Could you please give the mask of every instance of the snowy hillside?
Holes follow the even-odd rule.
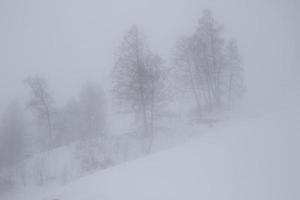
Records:
[[[244,120],[239,123],[229,122],[223,127],[201,136],[196,139],[183,145],[161,153],[157,153],[142,159],[120,165],[85,177],[62,188],[53,190],[45,190],[38,192],[26,192],[18,194],[17,199],[40,199],[51,200],[55,199],[64,200],[88,200],[103,199],[122,200],[126,199],[130,200],[141,199],[146,200],[161,199],[165,200],[184,199],[199,199],[262,200],[287,199],[292,200],[300,199],[299,187],[300,183],[300,161],[299,157],[300,125],[299,121],[300,109],[287,109],[283,111],[274,113],[255,119]]]
[[[0,200],[300,200],[300,56],[300,25],[300,1],[238,0],[221,1],[217,0],[114,0],[110,1],[36,0],[0,0]]]

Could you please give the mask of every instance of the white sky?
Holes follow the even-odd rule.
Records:
[[[0,0],[0,113],[10,100],[16,98],[23,98],[26,92],[22,80],[29,75],[41,75],[49,80],[49,85],[59,102],[76,95],[81,85],[88,80],[97,81],[106,86],[109,82],[109,74],[113,64],[113,53],[126,31],[134,24],[141,26],[148,37],[152,49],[160,53],[165,59],[168,64],[176,41],[181,35],[192,33],[202,10],[206,8],[212,9],[218,21],[225,24],[226,37],[237,37],[245,64],[249,102],[262,105],[271,101],[278,102],[281,97],[286,96],[300,88],[300,25],[300,4],[298,0],[192,0],[50,0]]]

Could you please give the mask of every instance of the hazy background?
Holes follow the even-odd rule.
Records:
[[[133,23],[139,25],[147,35],[151,48],[163,56],[167,64],[171,64],[172,52],[176,41],[181,35],[188,34],[192,32],[203,9],[208,8],[212,9],[217,20],[225,24],[227,36],[237,38],[243,58],[246,77],[248,104],[260,107],[274,105],[292,97],[296,97],[300,90],[300,54],[300,24],[300,4],[298,0],[202,0],[68,0],[0,0],[0,114],[9,101],[15,98],[23,98],[26,92],[22,79],[29,75],[37,75],[45,77],[49,82],[49,86],[59,104],[67,98],[76,95],[79,87],[88,80],[101,82],[104,87],[108,87],[110,81],[109,77],[113,62],[113,54],[124,34]]]

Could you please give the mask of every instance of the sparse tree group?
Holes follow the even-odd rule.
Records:
[[[28,155],[45,151],[48,152],[58,147],[71,144],[76,144],[76,151],[82,166],[82,173],[101,167],[112,166],[123,155],[123,160],[128,160],[130,146],[137,141],[140,145],[142,154],[151,153],[156,137],[157,131],[164,112],[173,101],[170,97],[174,94],[184,92],[193,99],[193,104],[189,106],[196,111],[199,120],[204,120],[209,113],[230,110],[240,101],[244,91],[243,68],[241,58],[236,40],[232,39],[227,40],[223,33],[224,29],[223,25],[219,24],[209,10],[205,10],[199,20],[194,32],[177,40],[174,50],[174,58],[168,66],[159,54],[151,50],[146,36],[140,28],[133,26],[125,35],[115,54],[115,60],[111,79],[113,95],[113,101],[122,112],[128,113],[135,119],[134,136],[130,135],[116,136],[109,135],[109,122],[107,117],[108,109],[107,103],[110,99],[106,97],[102,87],[96,83],[87,82],[81,89],[77,97],[73,97],[63,105],[56,104],[55,99],[50,90],[46,79],[39,77],[30,77],[25,79],[25,84],[29,93],[28,101],[23,103],[11,102],[3,116],[0,128],[0,169],[8,168],[25,159]],[[47,178],[44,171],[46,158],[40,162],[37,170],[40,183],[44,183]],[[170,82],[175,83],[175,87],[170,87]],[[190,103],[183,100],[182,104]],[[64,174],[65,181],[68,175]],[[27,113],[32,117],[26,117]],[[41,144],[38,148],[37,143]]]
[[[184,86],[190,90],[195,100],[198,111],[200,115],[204,112],[210,111],[221,108],[227,105],[229,107],[234,99],[240,94],[242,94],[243,88],[242,82],[243,78],[241,62],[237,45],[234,40],[229,41],[228,44],[223,35],[223,26],[218,23],[214,18],[210,10],[205,10],[202,17],[199,20],[198,25],[194,33],[179,40],[177,44],[175,58],[175,65],[177,73]]]

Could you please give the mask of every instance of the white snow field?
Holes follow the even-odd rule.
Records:
[[[30,191],[19,194],[9,199],[38,200],[167,200],[276,200],[300,200],[300,110],[297,106],[293,108],[271,113],[261,117],[229,122],[223,126],[196,138],[180,146],[133,161],[91,174],[61,188],[54,190],[45,189],[40,191],[34,188]]]

